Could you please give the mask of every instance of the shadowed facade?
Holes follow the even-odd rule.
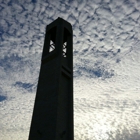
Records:
[[[74,140],[73,119],[73,42],[72,38],[73,38],[72,28],[71,24],[61,18],[59,18],[47,26],[42,57],[41,67],[40,72],[37,90],[31,125],[29,137],[29,140]]]

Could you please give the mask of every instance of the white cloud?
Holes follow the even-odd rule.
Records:
[[[106,8],[108,7],[99,7],[96,11],[97,14],[100,15],[101,19],[103,16],[105,18],[110,17],[111,19],[112,15],[112,14],[109,8],[110,7]]]
[[[86,0],[78,0],[78,10],[81,11],[83,10],[86,5],[87,1],[86,3]]]
[[[129,16],[136,21],[137,21],[137,20],[140,16],[140,11],[136,11],[132,13],[129,15]]]
[[[81,22],[84,23],[82,22],[87,22],[88,19],[87,18],[89,14],[89,13],[83,10],[84,11],[80,12],[79,19],[80,24]]]
[[[69,15],[69,16],[67,20],[73,25],[76,23],[76,19],[74,15]]]

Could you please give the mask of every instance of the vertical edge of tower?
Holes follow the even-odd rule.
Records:
[[[60,76],[61,78],[59,85],[59,91],[58,104],[59,104],[58,108],[57,126],[57,138],[60,136],[62,139],[67,140],[73,140],[74,138],[74,127],[73,108],[73,35],[72,28],[71,24],[66,21],[60,18],[61,22],[60,26],[62,27],[61,30],[63,33],[63,45],[65,44],[67,46],[66,57],[62,52],[61,63],[61,72]],[[64,46],[63,46],[61,52],[65,51],[63,49]],[[62,124],[63,123],[67,125],[65,126],[63,125]],[[66,127],[66,131],[64,128]],[[64,104],[64,108],[63,106]]]

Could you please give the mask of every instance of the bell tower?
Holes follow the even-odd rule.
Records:
[[[73,107],[73,37],[72,28],[71,24],[61,18],[59,18],[54,21],[51,24],[47,25],[45,38],[41,64],[40,72],[37,89],[31,124],[29,136],[29,140],[74,140],[74,136]]]

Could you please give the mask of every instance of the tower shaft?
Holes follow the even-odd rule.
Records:
[[[29,140],[74,140],[73,123],[73,42],[72,37],[73,37],[71,24],[66,21],[60,18],[59,18],[47,26],[42,57],[40,72],[36,96],[31,125],[29,137]]]

